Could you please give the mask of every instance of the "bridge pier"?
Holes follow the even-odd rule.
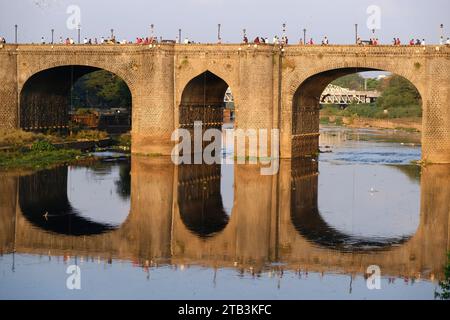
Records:
[[[423,111],[422,122],[422,159],[427,162],[436,163],[450,163],[450,71],[442,72],[448,64],[448,58],[447,62],[440,59],[438,60],[429,62],[429,71],[421,84],[423,87],[422,100],[423,98],[422,107]]]
[[[18,89],[17,66],[17,53],[12,52],[8,52],[8,54],[2,54],[0,49],[0,129],[10,129],[18,127]]]
[[[135,68],[136,78],[132,80],[135,88],[132,93],[133,94],[132,121],[132,129],[131,133],[132,141],[131,151],[136,154],[155,155],[170,155],[173,145],[171,139],[171,135],[175,128],[174,109],[174,63],[173,54],[165,51],[145,51],[140,59],[132,66]]]

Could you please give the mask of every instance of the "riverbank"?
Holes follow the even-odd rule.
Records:
[[[110,149],[115,151],[124,152],[129,151],[129,140],[127,135],[125,135],[113,138],[106,135],[102,132],[90,131],[83,131],[68,137],[64,137],[56,135],[50,135],[36,134],[19,130],[13,130],[6,132],[1,132],[0,137],[0,170],[21,169],[42,169],[58,165],[63,165],[81,163],[88,161],[94,161],[99,158],[90,151],[99,150],[107,151]]]
[[[382,119],[373,118],[355,117],[348,117],[329,115],[320,115],[320,123],[323,125],[331,124],[338,125],[344,125],[348,127],[355,128],[370,128],[391,129],[400,130],[410,132],[415,132],[417,133],[422,131],[422,118],[404,118]]]

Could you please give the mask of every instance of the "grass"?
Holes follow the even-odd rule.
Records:
[[[60,164],[72,163],[88,157],[87,155],[83,155],[80,150],[64,149],[58,150],[36,151],[32,150],[24,152],[20,151],[6,152],[0,152],[0,168],[10,169],[11,168],[19,168],[39,169],[49,167]]]
[[[100,140],[109,138],[109,135],[105,131],[91,130],[81,130],[74,132],[70,135],[61,135],[57,133],[52,134],[48,134],[29,132],[18,129],[0,129],[0,147],[9,147],[15,149],[20,149],[24,147],[29,146],[38,141],[47,141],[53,144],[58,143],[77,141],[81,141]]]
[[[27,132],[19,129],[0,129],[0,147],[8,147],[19,148],[24,146],[29,145],[36,141],[41,140],[45,140],[50,141],[54,143],[58,142],[62,139],[60,137],[56,136],[47,135],[40,133]]]
[[[380,119],[414,118],[418,118],[422,116],[422,108],[416,105],[410,106],[402,106],[390,108],[385,112],[385,110],[375,105],[367,104],[362,104],[358,105],[351,105],[344,109],[340,109],[339,107],[331,105],[325,105],[321,111],[321,114],[325,116],[357,117]]]
[[[109,137],[106,132],[94,130],[81,130],[71,135],[67,136],[51,135],[39,133],[26,132],[19,129],[14,129],[6,130],[2,129],[0,132],[0,147],[5,147],[9,150],[0,151],[0,169],[15,168],[39,169],[56,165],[76,162],[80,160],[92,158],[89,154],[83,153],[79,150],[67,149],[57,149],[54,144],[63,142],[78,141],[101,140]]]
[[[71,135],[66,138],[70,141],[86,141],[97,140],[101,140],[109,138],[109,136],[107,132],[96,130],[80,130],[82,131],[75,132]]]

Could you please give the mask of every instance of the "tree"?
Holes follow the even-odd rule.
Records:
[[[332,82],[333,85],[335,85],[353,90],[362,90],[364,87],[364,79],[360,74],[356,73],[352,74],[341,77]]]
[[[420,95],[416,88],[407,80],[400,76],[392,75],[383,81],[381,88],[385,88],[382,92],[381,97],[377,101],[377,106],[381,108],[386,109],[402,107],[416,107],[421,105],[421,100]]]
[[[77,102],[77,107],[100,108],[122,107],[129,108],[131,105],[131,94],[125,82],[119,77],[114,74],[104,70],[100,70],[88,74],[80,78],[75,84],[72,90],[73,100]]]

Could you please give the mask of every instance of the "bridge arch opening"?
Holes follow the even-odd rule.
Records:
[[[220,77],[209,71],[206,71],[195,77],[189,81],[183,90],[179,107],[179,127],[184,129],[193,130],[194,122],[198,121],[202,121],[202,128],[203,132],[208,129],[228,130],[234,128],[235,112],[235,108],[234,101],[231,89],[227,82]],[[206,143],[205,146],[210,143]]]
[[[114,133],[130,131],[131,125],[131,115],[132,97],[130,88],[123,79],[111,72],[97,67],[80,65],[66,65],[43,70],[32,75],[24,84],[20,94],[19,127],[27,131],[55,131],[63,132],[74,126],[78,128],[97,129]]]
[[[292,158],[316,154],[319,147],[319,139],[320,123],[334,123],[338,124],[360,118],[369,117],[374,119],[389,120],[404,116],[421,118],[422,110],[422,99],[418,89],[411,81],[399,75],[381,69],[349,67],[329,70],[311,76],[301,83],[294,93],[292,104]],[[342,110],[334,112],[330,117],[320,115],[324,113],[323,109],[331,110],[333,108]],[[359,83],[341,80],[354,76],[360,79]],[[378,74],[377,80],[366,75],[370,74],[374,75]],[[410,109],[405,108],[405,102],[412,104]],[[397,93],[392,89],[395,85]],[[351,86],[355,87],[346,88],[346,86]]]

